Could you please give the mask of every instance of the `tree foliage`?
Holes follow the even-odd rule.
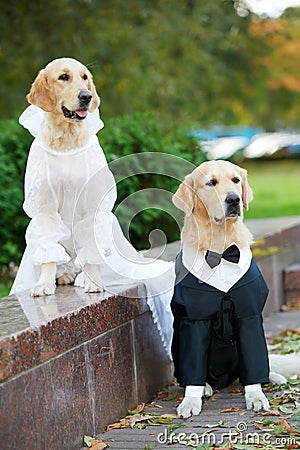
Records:
[[[2,1],[0,17],[1,38],[0,43],[0,164],[2,176],[0,180],[0,235],[1,255],[0,264],[19,257],[24,245],[24,232],[27,220],[21,209],[25,163],[31,138],[17,123],[16,117],[28,106],[25,97],[35,76],[52,59],[64,56],[74,57],[88,66],[93,74],[96,86],[102,100],[101,111],[106,127],[100,136],[108,160],[137,152],[158,151],[177,154],[188,161],[197,162],[194,145],[180,128],[183,124],[187,128],[202,127],[212,123],[258,125],[272,130],[278,126],[296,126],[300,111],[299,61],[300,13],[288,10],[281,20],[259,20],[249,13],[245,18],[238,15],[234,7],[240,0],[219,0],[208,2],[197,0],[85,0],[54,0],[29,2],[24,0]],[[124,181],[119,187],[119,201],[136,190],[142,189],[155,179],[145,175]],[[143,211],[143,222],[133,222],[134,240],[139,241],[142,227],[148,233],[152,220],[159,212]],[[175,180],[156,178],[154,183],[172,191]]]
[[[251,117],[247,101],[249,94],[248,87],[256,84],[262,75],[263,66],[256,63],[258,56],[263,56],[267,50],[264,40],[250,33],[248,26],[251,18],[241,18],[236,13],[231,0],[219,0],[211,2],[196,0],[131,0],[127,2],[120,0],[56,0],[29,2],[22,0],[12,0],[3,4],[0,19],[1,37],[0,56],[1,70],[0,98],[5,99],[1,104],[0,113],[4,117],[24,108],[26,104],[25,95],[38,71],[52,59],[63,56],[72,56],[88,65],[93,73],[98,90],[103,100],[102,115],[107,118],[137,111],[152,111],[165,121],[203,124],[211,122],[235,123]]]

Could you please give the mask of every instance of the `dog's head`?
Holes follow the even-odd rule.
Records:
[[[39,107],[45,111],[60,114],[68,121],[82,121],[87,117],[88,112],[92,112],[99,107],[100,101],[96,91],[90,71],[82,64],[76,60],[71,58],[61,58],[52,61],[43,69],[39,73],[32,85],[30,92],[27,97],[29,103]]]
[[[243,206],[247,211],[249,202],[253,199],[253,194],[247,180],[247,171],[227,161],[209,161],[202,164],[186,177],[184,181],[179,187],[173,198],[173,203],[188,215],[193,214],[197,217],[200,216],[208,216],[211,222],[218,224],[222,223],[226,220],[237,220],[237,218],[243,216]]]

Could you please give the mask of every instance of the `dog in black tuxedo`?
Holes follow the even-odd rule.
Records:
[[[210,161],[202,164],[186,177],[173,197],[173,203],[185,213],[185,220],[182,232],[182,247],[176,261],[176,282],[171,306],[174,318],[174,329],[172,349],[176,377],[180,385],[185,387],[185,397],[177,409],[178,414],[184,418],[200,413],[202,406],[202,395],[213,393],[206,383],[210,384],[213,388],[222,388],[229,385],[237,376],[245,387],[246,408],[257,411],[269,409],[269,403],[261,388],[261,384],[269,382],[269,365],[267,348],[263,329],[262,312],[268,293],[268,289],[260,271],[253,260],[250,246],[253,238],[243,221],[243,209],[248,209],[248,205],[254,196],[248,183],[246,170],[226,161]]]

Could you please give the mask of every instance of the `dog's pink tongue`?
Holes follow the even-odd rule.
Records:
[[[87,116],[88,112],[88,110],[86,109],[79,109],[81,110],[77,110],[76,113],[79,117],[84,118]]]

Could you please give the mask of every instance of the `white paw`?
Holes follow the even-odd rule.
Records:
[[[287,379],[282,375],[276,372],[270,372],[269,375],[269,379],[270,383],[280,385],[285,384],[287,383]]]
[[[75,278],[73,274],[68,273],[64,273],[59,277],[58,277],[56,281],[57,285],[69,285],[74,283]]]
[[[254,412],[257,412],[263,410],[269,410],[270,408],[269,402],[265,395],[264,395],[262,391],[256,390],[258,391],[253,391],[246,394],[245,393],[246,406],[248,410],[254,410]]]
[[[206,382],[204,389],[204,391],[203,396],[206,397],[211,397],[213,394],[213,390],[211,386],[207,383]]]
[[[202,399],[198,397],[184,397],[183,401],[180,404],[177,408],[177,412],[178,416],[183,418],[187,418],[193,415],[199,415],[201,411],[202,407]]]
[[[55,292],[55,284],[51,283],[37,283],[33,288],[31,291],[31,296],[36,297],[36,296],[53,295]]]
[[[84,291],[87,293],[100,293],[105,291],[104,286],[96,284],[96,283],[90,280],[86,280],[85,282],[85,286]]]

